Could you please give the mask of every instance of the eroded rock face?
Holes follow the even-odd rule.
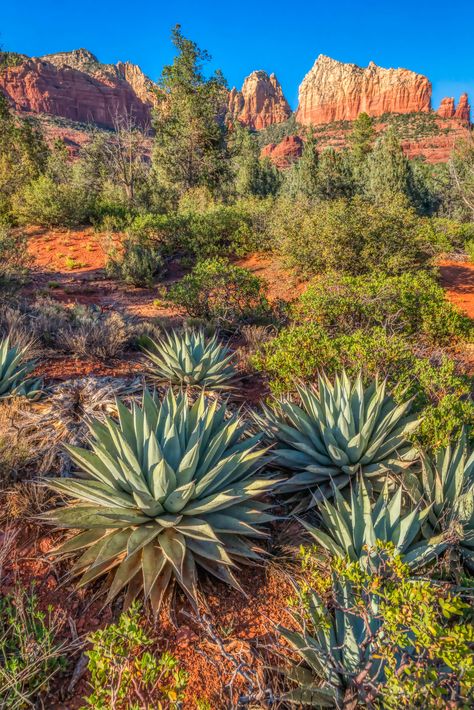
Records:
[[[441,100],[440,105],[436,113],[443,118],[450,118],[454,117],[455,111],[455,104],[454,97],[446,97]]]
[[[0,89],[16,110],[48,114],[86,123],[92,123],[111,128],[117,115],[131,115],[138,124],[146,125],[150,123],[153,100],[153,83],[134,65],[128,63],[113,65],[101,64],[88,50],[76,50],[38,58],[31,58],[16,66],[5,67],[0,70]]]
[[[468,101],[468,97],[467,93],[463,93],[460,98],[459,102],[454,115],[455,117],[464,123],[470,123],[470,106]]]
[[[229,114],[244,125],[254,129],[259,130],[275,123],[280,123],[288,119],[292,112],[275,74],[268,75],[265,71],[255,71],[245,79],[241,92],[233,88],[229,95]]]
[[[365,69],[353,64],[342,63],[320,54],[313,67],[303,80],[299,92],[299,103],[296,117],[298,122],[305,125],[330,123],[335,121],[356,119],[361,112],[365,112],[372,116],[379,116],[387,112],[398,113],[428,112],[431,105],[431,85],[428,79],[424,76],[405,69],[387,69],[379,67],[372,62]]]
[[[285,168],[287,167],[301,156],[303,148],[303,141],[301,137],[297,135],[292,135],[284,138],[281,142],[276,144],[274,143],[266,145],[261,152],[261,157],[267,157],[271,160],[273,164],[280,168]]]

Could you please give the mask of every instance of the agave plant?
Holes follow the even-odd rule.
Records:
[[[9,336],[0,341],[0,400],[8,397],[17,396],[24,396],[31,399],[37,398],[41,395],[43,383],[42,379],[28,377],[34,369],[37,363],[26,360],[28,348],[10,347]]]
[[[383,661],[374,656],[374,648],[371,639],[376,637],[383,622],[376,614],[377,608],[375,598],[367,599],[365,619],[361,612],[352,613],[351,609],[358,610],[351,585],[347,580],[339,581],[333,576],[333,588],[334,604],[331,613],[317,594],[312,591],[309,597],[307,610],[314,636],[305,627],[301,633],[277,625],[277,629],[302,658],[303,663],[284,672],[288,679],[297,684],[296,688],[284,694],[282,699],[290,704],[320,708],[360,707],[356,701],[366,701],[378,682],[383,679]]]
[[[376,543],[391,544],[395,553],[403,556],[403,561],[414,569],[431,559],[442,550],[443,541],[436,539],[428,541],[419,539],[423,523],[429,513],[429,507],[422,510],[418,507],[404,515],[402,508],[402,486],[398,487],[395,493],[390,496],[386,486],[372,504],[364,479],[360,477],[357,485],[352,487],[349,503],[342,495],[338,489],[334,487],[334,505],[324,497],[318,510],[324,530],[312,526],[305,522],[302,523],[318,544],[332,554],[343,559],[360,562],[364,569],[373,570],[384,563],[384,557],[379,555],[382,548]]]
[[[156,342],[148,337],[142,338],[141,346],[150,361],[152,377],[159,382],[164,382],[176,385],[193,386],[209,389],[231,389],[231,381],[236,379],[238,373],[233,363],[234,355],[229,348],[221,344],[215,335],[208,339],[202,330],[186,330],[182,333],[173,331]]]
[[[236,588],[240,588],[233,572],[238,562],[259,560],[261,556],[252,539],[266,536],[260,525],[273,519],[267,504],[254,498],[272,489],[276,481],[257,476],[265,451],[257,447],[261,436],[246,437],[246,426],[237,415],[229,416],[224,406],[208,402],[203,394],[192,406],[183,392],[175,396],[170,389],[161,403],[145,390],[142,406],[133,405],[131,411],[117,401],[119,423],[107,418],[103,424],[95,420],[91,425],[92,451],[69,445],[67,449],[75,464],[85,473],[88,480],[66,479],[47,480],[47,485],[74,500],[69,504],[46,513],[43,518],[57,526],[81,531],[59,547],[57,552],[68,553],[85,550],[72,569],[72,575],[81,575],[79,586],[83,586],[109,572],[112,579],[106,601],[111,600],[128,584],[126,605],[142,591],[156,612],[170,583],[176,581],[195,604],[197,597],[197,567],[201,567]]]
[[[460,556],[461,560],[470,571],[474,573],[474,451],[469,452],[465,429],[456,443],[440,450],[433,459],[425,454],[422,457],[422,481],[423,497],[430,507],[424,530],[426,536],[443,533],[445,538],[444,547]]]
[[[313,386],[297,386],[301,407],[290,401],[277,401],[273,408],[264,407],[264,417],[256,416],[256,420],[276,444],[272,452],[274,465],[291,473],[280,489],[284,492],[296,492],[298,498],[309,490],[309,499],[300,503],[310,506],[323,496],[331,494],[333,487],[342,488],[359,472],[372,479],[384,479],[386,474],[402,472],[412,464],[417,454],[408,438],[418,425],[418,420],[408,414],[412,401],[397,405],[386,392],[386,381],[375,380],[370,386],[364,389],[360,373],[352,385],[344,371],[332,384],[325,375],[320,375],[318,390]]]

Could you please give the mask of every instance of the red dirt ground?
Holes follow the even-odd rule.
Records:
[[[196,699],[207,699],[213,709],[227,707],[231,692],[234,702],[240,695],[248,692],[248,685],[243,673],[247,673],[255,679],[255,686],[266,687],[265,668],[270,658],[266,646],[275,643],[275,623],[282,623],[292,626],[294,622],[286,610],[288,597],[293,593],[291,583],[276,567],[268,565],[261,568],[244,568],[237,576],[248,597],[213,579],[204,579],[200,588],[209,610],[205,614],[210,623],[208,634],[206,624],[198,623],[189,604],[180,593],[176,596],[173,606],[163,610],[155,623],[150,616],[147,625],[148,633],[157,640],[156,652],[171,651],[189,675],[186,697],[183,707],[190,710],[196,707]],[[45,610],[50,606],[67,617],[59,638],[66,642],[83,639],[93,631],[112,622],[121,609],[108,606],[102,609],[103,599],[94,600],[91,588],[76,592],[72,585],[61,585],[62,576],[66,569],[64,564],[54,567],[47,553],[58,544],[60,537],[34,525],[21,525],[13,553],[3,567],[0,594],[8,594],[18,582],[28,589],[33,582],[41,608]],[[83,706],[82,699],[89,691],[86,672],[70,694],[67,690],[72,673],[80,655],[80,650],[67,654],[70,662],[66,676],[56,678],[45,706],[54,710],[77,710]],[[242,672],[235,671],[239,665]]]
[[[474,264],[469,262],[443,261],[439,265],[441,281],[441,285],[445,288],[448,298],[458,307],[465,312],[472,318],[474,318]]]

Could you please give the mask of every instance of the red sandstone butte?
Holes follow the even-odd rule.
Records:
[[[151,116],[150,110],[153,103],[152,83],[138,68],[131,64],[103,65],[87,50],[76,50],[71,52],[37,58],[27,58],[19,65],[3,67],[0,71],[0,89],[16,110],[57,116],[84,123],[92,123],[112,129],[116,115],[130,115],[138,124],[149,125]]]
[[[386,113],[430,112],[431,100],[431,85],[428,79],[424,76],[405,69],[387,69],[379,67],[372,62],[365,69],[353,64],[342,63],[321,54],[299,88],[299,103],[296,117],[298,122],[305,125],[324,124],[342,120],[355,120],[362,111],[372,116],[379,116]]]
[[[240,92],[233,88],[229,94],[228,110],[230,115],[238,120],[241,124],[253,129],[259,130],[276,123],[280,123],[288,119],[292,112],[275,74],[268,75],[265,71],[255,71],[246,78]]]

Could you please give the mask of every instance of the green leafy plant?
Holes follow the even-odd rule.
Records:
[[[152,707],[160,710],[180,708],[188,680],[187,673],[180,668],[176,659],[166,651],[157,657],[149,649],[154,642],[140,625],[142,617],[141,607],[138,602],[134,602],[128,611],[121,614],[117,622],[91,634],[89,640],[93,647],[85,653],[89,657],[88,667],[92,692],[86,699],[87,705],[97,710],[107,710],[112,707],[118,710],[140,710],[145,707]]]
[[[422,492],[423,498],[429,506],[429,512],[425,522],[424,530],[427,536],[442,533],[445,540],[443,548],[448,549],[451,557],[460,559],[470,572],[474,574],[474,452],[469,451],[466,431],[464,429],[458,441],[441,450],[433,457],[423,453],[422,460]]]
[[[194,267],[193,271],[170,289],[169,294],[169,299],[191,316],[230,325],[235,325],[241,322],[251,321],[263,316],[268,316],[269,306],[264,294],[264,286],[262,280],[244,268],[233,265],[224,259],[216,258],[200,262]]]
[[[308,530],[318,546],[341,558],[359,562],[364,569],[375,570],[385,560],[372,556],[377,553],[376,542],[390,543],[395,551],[410,568],[415,568],[427,562],[442,550],[442,541],[420,540],[422,524],[429,512],[429,507],[422,510],[418,507],[404,514],[402,504],[403,490],[402,486],[398,486],[394,494],[390,495],[386,486],[373,504],[364,480],[361,476],[358,482],[351,490],[348,502],[334,485],[334,506],[326,497],[319,503],[318,510],[322,524],[322,530],[303,521],[304,527]]]
[[[34,370],[36,363],[31,361],[26,361],[26,355],[28,351],[28,347],[21,348],[15,347],[10,348],[9,336],[0,340],[0,400],[8,397],[19,396],[24,396],[30,399],[36,399],[41,395],[43,383],[41,378],[34,379],[29,377],[30,373]]]
[[[145,237],[128,235],[123,241],[120,249],[113,247],[109,252],[106,266],[107,274],[113,278],[120,279],[129,284],[140,287],[152,287],[155,277],[164,271],[164,262],[159,245]]]
[[[390,277],[378,272],[362,276],[353,276],[334,273],[325,274],[315,278],[293,307],[293,314],[297,322],[317,323],[335,335],[349,334],[361,329],[365,331],[382,326],[387,332],[421,336],[427,341],[438,344],[450,344],[455,340],[468,339],[472,331],[472,321],[458,310],[447,299],[444,291],[429,273],[420,271],[415,273],[410,272]]]
[[[380,707],[393,709],[423,707],[442,710],[451,701],[458,707],[467,708],[474,685],[474,663],[472,655],[474,627],[465,616],[468,606],[446,586],[441,586],[425,580],[410,580],[408,566],[403,564],[391,546],[377,542],[378,554],[383,553],[386,563],[376,571],[363,571],[358,562],[335,559],[328,573],[329,585],[324,595],[309,591],[300,600],[301,612],[294,615],[302,626],[302,631],[291,631],[279,625],[279,631],[301,657],[301,663],[283,671],[293,687],[281,699],[291,704],[319,708],[324,707],[352,709],[359,707]]]
[[[255,475],[263,462],[264,450],[256,448],[262,436],[246,437],[246,426],[237,415],[228,416],[226,407],[208,402],[203,394],[192,406],[183,392],[175,396],[170,389],[161,403],[145,391],[141,408],[135,403],[131,411],[117,401],[119,423],[107,418],[104,425],[96,421],[91,424],[92,451],[71,446],[67,450],[73,461],[88,476],[86,481],[71,478],[47,480],[46,485],[74,500],[67,505],[45,513],[44,519],[57,526],[82,531],[62,544],[57,551],[64,554],[85,550],[72,569],[72,575],[82,575],[78,586],[83,586],[113,570],[113,579],[108,590],[107,601],[111,600],[128,584],[126,605],[142,591],[156,612],[171,581],[176,581],[193,603],[197,603],[197,567],[201,567],[235,587],[240,588],[232,570],[238,562],[260,559],[260,554],[250,538],[266,537],[259,525],[274,518],[267,511],[269,504],[255,501],[256,497],[273,489],[275,481]]]
[[[271,455],[273,465],[290,471],[287,479],[280,487],[280,491],[296,493],[301,505],[313,505],[322,495],[331,493],[334,484],[338,489],[348,485],[359,471],[366,477],[380,481],[393,473],[400,473],[412,465],[417,453],[408,438],[418,425],[418,420],[408,414],[412,401],[397,405],[391,396],[386,394],[386,382],[377,379],[364,389],[361,373],[352,384],[345,372],[335,376],[333,385],[324,374],[319,376],[319,387],[298,385],[297,390],[302,406],[288,400],[276,401],[273,408],[265,407],[263,417],[256,415],[256,421],[263,426],[270,440],[276,443]]]
[[[149,360],[151,376],[157,381],[176,385],[193,386],[209,389],[229,389],[237,376],[237,372],[234,362],[234,354],[230,349],[219,342],[217,335],[207,338],[203,330],[186,330],[181,333],[175,331],[165,335],[157,342],[146,336],[142,337],[140,341],[141,347]]]
[[[65,647],[57,638],[65,620],[49,606],[47,612],[40,611],[37,597],[32,587],[29,591],[17,585],[12,592],[0,598],[0,695],[2,708],[10,710],[31,707],[49,687],[51,677],[66,666]]]

